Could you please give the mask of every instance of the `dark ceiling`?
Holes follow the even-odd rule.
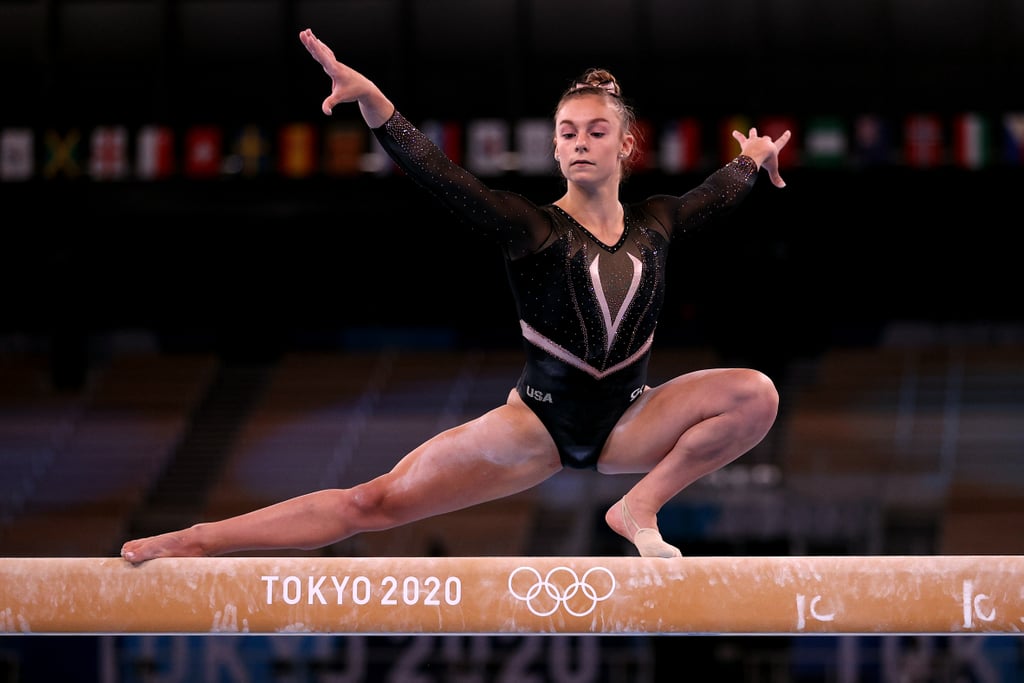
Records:
[[[120,120],[229,115],[308,116],[328,84],[297,41],[298,30],[311,26],[343,59],[372,77],[406,108],[436,115],[546,115],[564,84],[586,67],[600,64],[616,72],[640,108],[648,114],[767,109],[849,113],[885,109],[988,109],[1024,107],[1024,6],[1016,0],[701,0],[313,0],[9,0],[0,4],[0,76],[5,93],[4,120],[75,117]]]

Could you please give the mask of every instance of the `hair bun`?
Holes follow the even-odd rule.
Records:
[[[613,74],[605,69],[595,68],[590,68],[581,76],[575,80],[571,90],[588,87],[601,88],[618,97],[622,97],[621,89],[617,80]]]

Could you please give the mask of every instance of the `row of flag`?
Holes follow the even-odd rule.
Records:
[[[392,173],[396,169],[362,121],[335,121],[319,125],[300,122],[271,127],[253,124],[230,128],[218,125],[195,125],[180,129],[162,125],[144,125],[133,130],[123,125],[38,130],[24,127],[0,127],[0,182],[86,178],[96,180],[156,180],[172,178],[205,179],[275,175],[286,178]],[[698,118],[675,119],[657,125],[641,120],[636,172],[655,171],[672,174],[709,171],[735,156],[739,148],[731,133],[756,126],[760,133],[776,137],[788,128],[795,134],[779,159],[784,167],[906,166],[916,168],[958,167],[968,169],[1024,165],[1024,112],[988,116],[966,112],[959,115],[911,114],[898,119],[873,115],[810,118],[804,121],[785,116],[764,117],[755,122],[738,115],[711,124]],[[513,122],[497,119],[476,119],[465,122],[426,120],[419,127],[453,160],[481,177],[507,174],[548,175],[556,172],[552,145],[553,125],[550,119],[525,119]]]

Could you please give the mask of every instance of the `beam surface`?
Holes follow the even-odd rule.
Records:
[[[1024,556],[862,556],[641,558],[637,557],[297,557],[166,558],[134,566],[118,558],[0,558],[0,633],[21,634],[174,633],[497,634],[605,634],[1020,633],[1024,624]]]

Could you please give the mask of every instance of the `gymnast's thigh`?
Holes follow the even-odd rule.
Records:
[[[386,477],[393,485],[408,491],[420,486],[425,490],[446,491],[456,507],[518,492],[536,485],[561,469],[557,450],[546,430],[534,413],[512,392],[508,402],[472,420],[439,433],[406,455]]]
[[[716,370],[701,370],[679,376],[658,386],[645,390],[623,413],[605,443],[598,461],[598,471],[606,474],[647,472],[665,457],[683,433],[722,409],[721,401],[717,399],[718,385],[726,378]]]

